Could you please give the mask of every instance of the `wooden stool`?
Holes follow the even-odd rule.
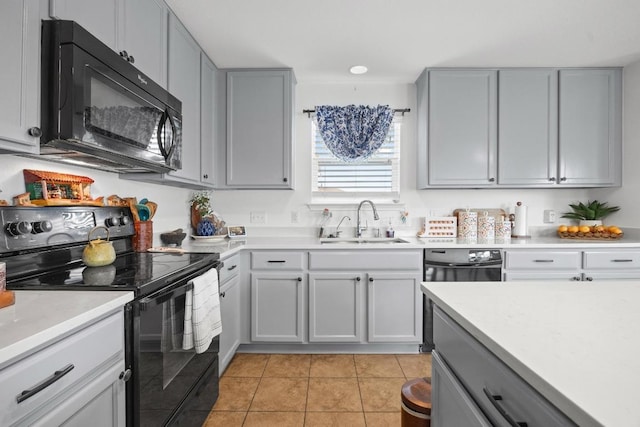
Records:
[[[430,378],[418,378],[410,380],[403,384],[401,391],[401,397],[402,403],[401,408],[401,427],[430,427],[431,403],[431,389]]]

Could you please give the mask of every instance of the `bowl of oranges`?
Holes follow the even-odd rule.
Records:
[[[624,233],[618,226],[612,225],[608,226],[604,225],[559,225],[557,229],[557,233],[560,238],[588,240],[614,240],[622,238]]]

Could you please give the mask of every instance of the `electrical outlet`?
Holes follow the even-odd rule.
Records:
[[[266,223],[266,213],[263,211],[254,211],[250,212],[250,223],[258,224],[262,224]]]
[[[295,211],[291,211],[291,223],[298,223],[299,221],[299,212]]]
[[[543,219],[544,223],[554,223],[556,220],[556,212],[553,210],[544,210],[544,217]]]

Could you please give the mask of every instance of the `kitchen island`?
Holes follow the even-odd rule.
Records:
[[[421,289],[449,318],[494,355],[552,405],[576,424],[582,426],[640,426],[640,412],[637,408],[640,397],[640,342],[638,338],[640,330],[640,282],[632,281],[582,282],[548,281],[494,282],[422,283]],[[465,370],[459,366],[451,369],[458,373]],[[435,353],[440,353],[437,339]],[[444,343],[449,337],[441,335]],[[447,355],[445,350],[443,358],[447,363]],[[434,405],[435,418],[438,407]]]

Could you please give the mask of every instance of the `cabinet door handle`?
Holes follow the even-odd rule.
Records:
[[[593,278],[591,277],[587,277],[589,276],[585,277],[585,280],[588,281],[593,281]]]
[[[555,182],[556,180],[556,178],[554,177],[550,177],[548,180],[551,182]]]
[[[517,427],[527,427],[527,422],[518,422],[513,419],[504,409],[498,402],[502,400],[502,395],[493,395],[485,386],[483,389],[484,394],[486,395],[490,402],[503,418],[508,422],[510,426]]]
[[[299,276],[297,279],[298,282],[301,282],[302,280],[301,276],[300,278]]]
[[[560,180],[562,182],[566,181],[568,179],[565,177],[561,177]]]
[[[489,178],[489,182],[494,182],[495,180],[495,178],[491,177],[493,178]]]
[[[581,278],[579,276],[575,276],[571,278],[571,281],[581,281]]]
[[[16,398],[18,404],[24,401],[38,393],[59,380],[64,376],[74,369],[74,364],[69,364],[61,369],[54,372],[54,374],[33,387],[33,388],[22,391]]]
[[[237,269],[237,265],[233,265],[226,270],[231,271],[235,269],[236,267]]]
[[[633,260],[631,259],[615,259],[611,260],[611,262],[633,262]]]
[[[357,277],[356,276],[355,281],[360,282],[361,281],[361,277]]]
[[[284,263],[287,261],[283,260],[269,260],[266,262],[271,263]]]
[[[537,263],[552,263],[555,261],[551,259],[537,259],[533,261]]]
[[[284,183],[288,182],[288,178],[284,177],[283,180],[283,182],[286,182]]]
[[[374,278],[373,277],[369,277],[369,282],[374,282]]]
[[[223,292],[218,295],[222,298],[224,298],[226,294],[226,293],[227,292]]]

